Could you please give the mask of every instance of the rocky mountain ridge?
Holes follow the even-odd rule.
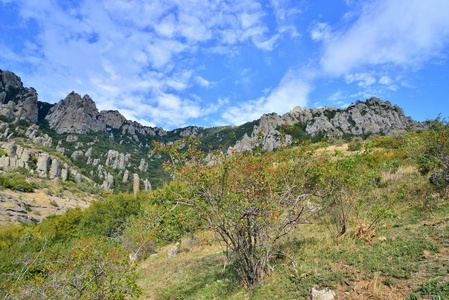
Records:
[[[336,107],[314,108],[315,109],[295,107],[292,111],[281,116],[275,113],[264,114],[252,128],[236,139],[235,144],[229,146],[238,151],[246,151],[261,143],[265,149],[271,150],[279,146],[283,143],[290,144],[296,138],[287,132],[283,135],[279,130],[281,126],[292,126],[296,124],[302,124],[303,132],[311,136],[322,135],[330,137],[341,137],[349,135],[377,134],[386,133],[392,130],[401,130],[411,127],[419,127],[424,125],[405,116],[403,110],[387,101],[373,97],[368,100],[351,104],[347,109],[340,109]],[[128,120],[117,111],[99,111],[89,95],[82,96],[72,91],[67,97],[51,107],[44,117],[48,121],[49,127],[59,134],[70,133],[82,134],[101,131],[110,133],[110,139],[123,143],[125,138],[148,144],[152,138],[170,136],[179,138],[187,136],[196,136],[200,137],[204,135],[204,128],[193,126],[167,131],[159,127],[152,127],[144,126],[137,122]],[[0,71],[0,114],[4,115],[9,119],[26,119],[36,124],[39,115],[43,115],[38,108],[36,91],[32,88],[24,88],[20,78],[10,71]]]
[[[308,108],[303,109],[298,106],[288,113],[281,116],[275,113],[265,114],[260,119],[259,125],[255,125],[251,135],[246,135],[235,145],[234,149],[238,151],[244,151],[251,150],[256,144],[261,143],[265,149],[270,150],[279,147],[282,143],[287,144],[291,144],[294,140],[294,136],[289,134],[291,126],[300,125],[303,133],[312,136],[320,135],[332,138],[340,138],[346,136],[353,135],[357,136],[369,134],[386,134],[391,131],[396,130],[404,130],[408,128],[416,128],[426,126],[426,124],[415,121],[410,118],[405,116],[404,111],[396,105],[392,105],[389,101],[383,101],[375,97],[373,97],[365,101],[360,101],[344,109],[333,107],[316,108],[312,109]],[[281,135],[282,130],[286,135]]]
[[[0,140],[9,143],[14,143],[14,137],[22,137],[34,145],[51,149],[68,159],[77,169],[50,155],[47,162],[48,168],[40,173],[53,180],[67,180],[66,169],[73,174],[81,174],[105,190],[114,191],[135,191],[141,188],[149,189],[153,186],[160,186],[168,176],[159,168],[163,158],[159,155],[151,152],[151,141],[155,140],[165,144],[169,144],[183,137],[190,136],[200,137],[206,150],[211,149],[246,151],[258,146],[270,151],[282,145],[297,143],[307,138],[315,138],[325,136],[332,138],[348,137],[352,135],[385,134],[392,130],[403,130],[410,127],[426,126],[405,116],[403,110],[397,106],[373,97],[365,101],[360,101],[343,110],[335,107],[316,108],[312,109],[296,107],[288,113],[281,115],[275,113],[265,114],[259,119],[239,126],[227,126],[212,128],[205,128],[193,126],[167,131],[161,128],[144,126],[137,122],[128,120],[118,111],[99,111],[89,95],[82,96],[72,91],[66,98],[55,104],[39,102],[37,92],[32,88],[25,88],[20,78],[10,71],[0,71],[0,117],[3,118],[0,127]],[[8,155],[0,161],[0,169],[7,171],[16,166],[26,167],[30,159],[40,160],[42,150],[31,155],[29,159]],[[36,169],[27,169],[39,173]]]

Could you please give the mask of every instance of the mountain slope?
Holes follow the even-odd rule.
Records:
[[[0,170],[9,171],[18,166],[28,168],[28,171],[45,176],[52,180],[67,181],[70,173],[78,181],[86,180],[106,190],[132,192],[138,189],[149,189],[160,186],[171,178],[159,167],[165,158],[150,152],[153,139],[163,144],[169,144],[183,137],[194,136],[201,138],[204,150],[218,149],[224,152],[234,149],[238,151],[247,151],[257,147],[272,150],[282,145],[300,143],[306,139],[318,140],[325,136],[332,138],[346,138],[356,135],[385,134],[391,131],[426,126],[405,116],[402,109],[390,103],[374,98],[352,104],[346,109],[330,107],[312,109],[296,107],[290,112],[281,116],[275,113],[263,115],[260,119],[237,126],[226,126],[211,128],[205,128],[193,126],[167,131],[161,128],[144,126],[137,122],[128,120],[117,111],[99,111],[89,95],[82,96],[73,92],[56,104],[38,102],[37,92],[32,88],[25,88],[20,78],[10,71],[0,71],[0,116],[3,122],[0,126],[0,140],[9,143],[17,143],[16,137],[22,138],[21,143],[26,143],[28,148],[40,148],[25,159],[8,155],[0,162]],[[29,162],[42,160],[44,156],[48,157],[46,171],[39,171]],[[11,147],[5,144],[1,148]]]

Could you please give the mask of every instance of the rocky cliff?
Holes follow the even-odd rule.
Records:
[[[289,144],[293,142],[295,133],[300,133],[308,135],[312,137],[318,135],[337,138],[345,136],[355,135],[378,134],[385,134],[393,130],[402,130],[412,127],[420,127],[426,125],[415,121],[410,118],[405,116],[403,110],[397,106],[392,104],[388,101],[383,101],[377,98],[373,97],[365,101],[360,101],[351,105],[345,109],[340,109],[336,107],[328,107],[311,109],[307,108],[303,110],[299,107],[295,107],[292,111],[281,116],[275,113],[268,114],[264,114],[261,118],[258,125],[255,125],[251,135],[245,135],[233,148],[238,151],[246,151],[261,143],[265,149],[271,150],[283,144]]]
[[[205,149],[234,149],[238,151],[250,150],[257,146],[269,150],[307,138],[325,136],[337,138],[368,134],[385,134],[392,130],[400,130],[423,125],[405,116],[403,110],[387,101],[374,98],[353,104],[345,109],[330,107],[312,109],[296,107],[290,112],[283,115],[272,113],[263,115],[260,119],[237,126],[228,126],[212,128],[205,128],[193,126],[167,131],[161,128],[144,126],[138,122],[127,120],[120,112],[111,110],[99,111],[95,103],[88,94],[83,96],[73,92],[56,104],[38,102],[37,92],[32,88],[25,88],[20,78],[10,71],[0,71],[0,115],[6,116],[0,122],[0,142],[6,142],[0,145],[6,153],[16,138],[24,138],[29,147],[44,147],[45,151],[34,151],[30,154],[18,146],[16,154],[0,157],[0,173],[11,171],[15,168],[22,167],[33,173],[54,180],[66,181],[70,173],[75,176],[81,173],[106,190],[135,190],[143,183],[144,189],[162,185],[167,176],[160,168],[164,158],[153,153],[148,154],[151,149],[151,141],[155,140],[163,144],[169,144],[183,137],[196,136],[201,138]],[[52,149],[68,159],[64,161],[54,155]],[[27,120],[35,124],[27,124],[19,120]]]
[[[21,79],[12,72],[0,70],[0,115],[4,115],[8,120],[15,120],[26,119],[33,123],[37,122],[38,118],[37,91],[33,88],[24,88]]]
[[[83,97],[73,91],[64,99],[51,108],[45,118],[48,122],[51,128],[55,130],[58,134],[65,133],[86,133],[92,130],[93,132],[104,131],[106,127],[104,123],[100,119],[98,110],[92,99],[87,94]]]

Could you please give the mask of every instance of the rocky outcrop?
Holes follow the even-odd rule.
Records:
[[[148,191],[152,191],[152,187],[151,182],[147,179],[145,179],[143,183],[144,183],[144,190]]]
[[[106,160],[105,165],[115,169],[125,169],[127,163],[131,157],[132,156],[128,153],[129,154],[119,153],[118,151],[112,150],[107,151],[107,156]]]
[[[25,136],[35,144],[37,145],[41,145],[47,147],[52,147],[52,138],[46,134],[41,135],[43,134],[40,133],[40,129],[38,125],[33,124],[29,127],[28,128],[25,133]]]
[[[104,131],[106,127],[104,123],[100,119],[98,110],[95,104],[88,94],[82,97],[78,93],[72,92],[63,100],[52,107],[45,118],[48,122],[50,127],[60,134],[63,133],[86,133],[92,130],[93,132]]]
[[[124,182],[128,182],[129,178],[129,171],[127,170],[125,170],[122,181]]]
[[[32,149],[28,149],[10,142],[0,142],[0,149],[4,150],[5,154],[0,157],[0,170],[7,171],[13,170],[19,167],[24,168],[31,172],[36,174],[41,177],[47,177],[54,181],[67,181],[69,178],[69,174],[77,175],[78,173],[81,177],[81,174],[67,165],[67,163],[63,162],[59,159],[47,153],[41,153],[37,150]]]
[[[148,164],[145,159],[142,158],[140,162],[140,164],[138,168],[140,171],[145,172],[148,170]]]
[[[114,184],[114,179],[113,175],[109,174],[108,174],[105,181],[102,183],[101,187],[106,190],[111,191],[113,190],[112,187]]]
[[[0,114],[5,116],[10,120],[17,120],[25,119],[35,124],[38,120],[38,96],[36,90],[33,88],[24,88],[20,77],[11,72],[0,70]]]
[[[135,196],[140,189],[140,179],[138,174],[134,173],[133,176],[133,190]]]
[[[181,137],[191,137],[189,136],[196,137],[200,137],[203,135],[199,133],[199,130],[202,129],[202,128],[194,126],[189,126],[187,127],[173,130],[171,133],[177,135],[178,135]]]
[[[245,151],[253,149],[255,146],[260,145],[267,150],[271,150],[285,144],[289,144],[293,141],[291,136],[287,134],[282,135],[278,129],[283,126],[293,126],[299,124],[304,128],[304,133],[313,136],[320,134],[330,137],[334,137],[338,138],[347,135],[380,134],[385,134],[393,130],[402,130],[412,127],[422,127],[424,125],[405,116],[403,110],[397,106],[392,104],[388,101],[383,101],[377,98],[373,97],[365,101],[352,104],[347,109],[339,109],[335,107],[329,107],[314,109],[307,108],[303,110],[299,107],[295,107],[292,111],[281,116],[275,113],[265,114],[260,119],[259,124],[254,126],[251,136],[246,135],[231,148],[237,151]]]

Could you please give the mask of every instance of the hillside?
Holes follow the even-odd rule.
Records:
[[[311,109],[297,107],[282,116],[272,113],[242,125],[205,128],[191,126],[170,131],[149,127],[127,120],[117,111],[99,111],[91,98],[73,92],[56,104],[41,103],[34,88],[24,88],[19,77],[8,71],[0,71],[0,295],[6,299],[269,299],[321,299],[316,294],[327,292],[329,299],[443,299],[449,297],[447,256],[449,252],[448,242],[449,124],[439,119],[422,123],[405,116],[401,108],[376,98],[357,102],[344,109],[330,107]]]

